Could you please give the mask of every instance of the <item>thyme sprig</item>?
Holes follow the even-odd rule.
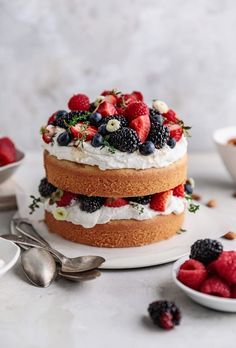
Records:
[[[116,150],[115,147],[110,144],[107,137],[105,137],[103,141],[103,144],[100,149],[102,149],[106,147],[109,152],[113,154],[117,151]]]
[[[34,213],[36,209],[40,207],[39,204],[40,203],[42,202],[41,197],[35,197],[34,195],[30,195],[31,200],[32,198],[32,203],[28,206],[30,210],[29,214],[33,214]]]
[[[138,211],[139,215],[143,214],[144,212],[144,208],[141,204],[134,202],[129,202],[129,203],[132,207]]]
[[[185,194],[185,198],[189,203],[188,208],[189,212],[193,213],[197,213],[195,212],[200,209],[200,205],[198,205],[194,203],[193,204],[193,200],[192,195],[188,194]]]

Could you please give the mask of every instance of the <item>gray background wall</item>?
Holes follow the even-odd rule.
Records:
[[[229,0],[88,0],[0,0],[0,68],[1,84],[0,93],[1,117],[0,130],[14,137],[19,146],[29,150],[40,148],[38,133],[39,127],[52,112],[60,108],[64,108],[69,97],[75,92],[82,91],[95,96],[105,88],[116,87],[127,92],[135,89],[143,91],[146,98],[150,100],[155,97],[165,100],[183,116],[187,123],[194,126],[191,150],[213,149],[211,135],[213,130],[224,125],[236,124],[236,1]]]

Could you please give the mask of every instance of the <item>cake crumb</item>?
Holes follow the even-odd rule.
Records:
[[[212,208],[216,207],[217,205],[217,201],[214,199],[212,199],[208,201],[206,205],[207,207]]]
[[[223,238],[230,240],[232,240],[236,239],[236,233],[231,231],[230,231],[224,235]]]
[[[192,194],[192,199],[198,201],[199,201],[203,198],[201,196],[195,193]]]

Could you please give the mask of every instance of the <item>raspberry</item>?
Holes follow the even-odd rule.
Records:
[[[198,290],[201,285],[203,282],[207,277],[207,271],[204,265],[198,261],[189,259],[191,260],[189,260],[185,261],[181,266],[177,275],[177,278],[180,282],[193,289]]]
[[[191,247],[190,259],[191,258],[197,260],[203,263],[203,264],[207,264],[217,259],[222,252],[223,251],[223,247],[221,243],[219,241],[210,239],[200,239],[195,242]]]
[[[231,297],[236,299],[236,285],[233,285],[231,288]]]
[[[179,325],[181,318],[181,313],[179,309],[175,304],[174,302],[170,301],[155,301],[149,305],[148,310],[150,316],[154,324],[166,330],[168,330],[173,329],[175,325]]]
[[[228,282],[232,284],[236,284],[236,251],[223,251],[217,260],[213,262],[209,265],[211,270],[215,271],[219,276]]]
[[[185,195],[185,189],[183,184],[182,184],[178,186],[173,189],[173,195],[179,197],[184,197]]]
[[[78,94],[73,96],[72,96],[69,101],[68,104],[69,109],[73,111],[79,110],[80,111],[88,111],[90,107],[90,102],[88,97],[84,94]]]
[[[230,289],[229,287],[223,280],[216,276],[214,276],[207,279],[203,282],[201,286],[200,291],[206,294],[222,297],[229,298],[230,296]]]

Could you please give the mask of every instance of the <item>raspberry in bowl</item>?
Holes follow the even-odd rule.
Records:
[[[191,252],[189,256],[185,256],[175,262],[172,271],[173,278],[177,286],[186,293],[186,295],[201,305],[217,310],[221,311],[236,312],[236,251],[224,251],[221,243],[218,240],[204,239],[195,242],[191,248]]]
[[[24,153],[17,149],[15,145],[11,139],[7,137],[1,137],[0,140],[0,184],[9,179],[18,167],[22,162],[24,158]]]

